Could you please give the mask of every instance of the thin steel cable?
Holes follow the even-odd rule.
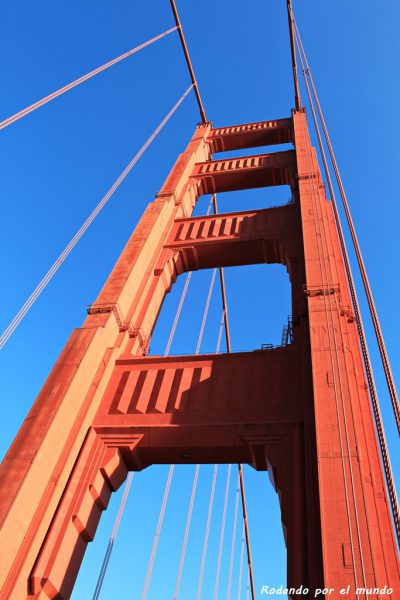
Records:
[[[357,566],[355,558],[354,539],[351,520],[348,485],[347,483],[348,479],[346,469],[343,441],[343,437],[340,414],[339,401],[336,379],[331,333],[331,326],[329,325],[328,310],[326,295],[325,293],[323,297],[328,343],[330,361],[333,380],[333,385],[339,440],[344,493],[349,536],[352,559],[354,582],[356,590],[358,589],[358,579]],[[326,262],[321,241],[322,234],[319,225],[319,215],[317,207],[318,199],[313,185],[310,188],[313,209],[317,243],[318,262],[320,274],[321,283],[324,288],[328,285]],[[307,168],[308,172],[313,172],[313,167],[309,144],[307,145],[306,156]],[[356,599],[360,598],[358,592],[356,591]]]
[[[227,595],[227,600],[230,600],[231,594],[233,567],[235,549],[236,535],[237,524],[238,510],[239,497],[240,491],[240,478],[238,473],[238,475],[235,504],[232,535],[231,548],[230,559],[228,580]]]
[[[134,54],[135,53],[170,34],[178,29],[178,26],[171,28],[147,41],[99,67],[95,69],[83,76],[55,91],[38,101],[0,122],[0,129],[3,129],[32,112],[82,83],[88,80],[103,71]]]
[[[248,573],[247,581],[246,596],[246,600],[249,600],[250,596],[250,578]]]
[[[119,507],[109,541],[98,579],[93,597],[93,600],[98,600],[106,573],[109,561],[111,555],[115,540],[117,536],[120,524],[125,507],[134,474],[133,472],[129,472],[128,475]]]
[[[355,310],[357,327],[360,335],[360,323],[358,322],[361,318],[358,306],[358,301],[354,286],[351,268],[344,239],[339,216],[337,211],[336,200],[329,169],[323,144],[320,130],[311,93],[306,74],[306,70],[296,34],[296,44],[299,54],[305,84],[319,146],[320,151],[322,158],[332,204],[337,229],[348,282],[353,306],[357,307]],[[364,508],[368,537],[369,544],[371,551],[371,555],[374,580],[374,587],[376,587],[376,574],[375,565],[372,553],[372,546],[368,512],[365,497],[365,488],[363,478],[361,478],[361,485]],[[350,404],[354,432],[357,440],[357,435],[355,425],[355,418],[353,408],[353,403]],[[345,365],[346,373],[348,373],[347,363],[345,360]],[[344,343],[343,334],[341,334],[342,340],[342,344]],[[363,336],[363,328],[360,336]],[[357,528],[358,526],[358,516],[357,518]]]
[[[142,600],[146,600],[151,577],[158,545],[160,535],[164,517],[165,511],[170,489],[171,483],[172,478],[174,470],[174,465],[170,465],[169,471],[160,511],[156,530],[147,570],[145,582],[142,594]]]
[[[218,464],[215,464],[214,467],[212,483],[210,493],[205,533],[202,555],[200,571],[197,590],[196,600],[200,600],[203,581],[205,564],[208,545],[209,536],[213,507],[215,491],[216,482],[218,469]]]
[[[198,342],[196,348],[196,354],[199,354],[202,340],[209,309],[211,299],[215,280],[216,273],[217,269],[214,269],[212,275],[207,298],[201,326]]]
[[[130,162],[83,224],[75,235],[57,259],[18,312],[0,337],[0,349],[3,347],[36,300],[73,249],[110,198],[132,169],[137,162],[181,104],[193,87],[193,83],[184,93],[154,131]]]
[[[231,469],[232,465],[229,463],[227,471],[225,493],[221,526],[218,557],[217,562],[216,577],[214,591],[214,600],[217,600],[218,596],[218,592],[221,566],[222,553],[224,538],[226,518],[230,479]]]
[[[98,600],[101,590],[108,565],[110,556],[113,548],[113,541],[109,540],[108,544],[101,568],[93,597],[93,600]]]
[[[188,49],[184,35],[179,15],[177,9],[176,4],[174,0],[170,0],[170,3],[178,30],[179,35],[182,47],[188,68],[192,83],[193,83],[195,93],[198,104],[201,117],[203,123],[207,123],[207,118],[205,112],[197,83]]]
[[[181,296],[180,300],[175,316],[173,324],[171,329],[170,334],[165,351],[164,356],[166,356],[169,354],[172,343],[176,330],[177,326],[181,313],[184,301],[186,297],[187,291],[191,280],[192,272],[189,272],[186,278],[184,287]]]
[[[196,492],[198,477],[200,466],[198,463],[196,466],[193,482],[186,524],[179,565],[174,595],[174,600],[178,600],[178,598],[180,587],[187,545],[188,538],[191,522],[193,508]]]
[[[125,488],[124,493],[114,525],[101,570],[99,576],[93,600],[98,600],[112,550],[114,541],[116,537],[126,502],[127,497],[133,476],[132,471],[128,476],[127,482]],[[165,351],[164,356],[168,355],[174,337],[184,301],[186,296],[188,286],[190,282],[190,277],[188,277],[181,295],[179,304],[175,316]],[[194,491],[197,484],[198,470],[196,469],[194,485]],[[199,338],[198,346],[201,343],[202,333],[201,331]],[[183,560],[181,555],[181,561],[183,565]],[[211,202],[210,204],[209,211],[211,207]]]
[[[183,290],[173,324],[171,329],[170,334],[164,354],[165,357],[169,354],[172,343],[176,330],[177,325],[179,320],[183,305],[192,276],[192,272],[188,272]],[[211,200],[208,207],[206,215],[209,215],[212,205],[212,200]]]
[[[291,49],[292,68],[294,85],[295,95],[295,105],[296,109],[299,109],[301,105],[301,101],[299,84],[297,71],[297,67],[295,45],[293,25],[293,19],[292,4],[291,0],[287,0],[287,12],[289,28],[290,45]]]
[[[220,352],[220,348],[224,326],[224,311],[222,311],[222,313],[219,330],[216,348],[216,353],[218,353]]]
[[[400,406],[396,388],[390,365],[390,363],[385,344],[375,304],[361,251],[343,184],[329,135],[317,92],[314,83],[311,72],[299,32],[296,24],[294,20],[296,32],[307,69],[307,74],[309,78],[326,141],[336,178],[354,248],[371,316],[379,349],[394,414],[399,434],[400,436]]]
[[[240,482],[243,517],[246,517],[244,520],[245,524],[245,532],[250,582],[251,588],[252,600],[255,600],[255,592],[254,579],[252,567],[252,563],[249,528],[247,520],[247,513],[244,486],[243,473],[241,465],[238,465]],[[223,315],[225,330],[226,344],[228,355],[231,351],[230,335],[229,324],[228,311],[224,273],[223,269],[221,266],[219,269],[221,290],[221,294],[223,310]],[[216,194],[213,194],[212,199],[213,203],[214,213],[218,213],[217,199]]]
[[[186,552],[187,542],[191,521],[194,500],[195,500],[196,491],[198,476],[200,465],[197,463],[193,482],[190,502],[188,512],[184,537],[181,553],[175,590],[174,596],[174,600],[178,600],[179,591]],[[206,322],[213,290],[216,272],[215,268],[210,282],[208,294],[205,306],[200,330],[197,343],[195,354],[199,354],[203,337]],[[208,213],[211,209],[211,202],[210,204]]]
[[[247,514],[246,500],[245,491],[245,486],[243,472],[241,463],[238,466],[242,505],[243,519],[245,530],[245,537],[247,554],[248,566],[248,573],[250,584],[251,589],[252,599],[255,600],[255,589],[253,573],[252,562],[251,548],[250,543],[250,538]]]
[[[384,429],[376,387],[375,383],[362,319],[344,238],[343,232],[332,186],[327,175],[335,220],[338,231],[340,244],[343,256],[358,330],[373,410],[384,469],[392,513],[395,524],[397,539],[400,545],[400,514],[393,474]],[[294,21],[299,53],[304,59],[306,68],[304,73],[309,77],[328,148],[332,148],[329,139],[322,111],[309,67],[296,22]],[[324,162],[325,171],[329,171],[323,149],[322,141],[319,140],[320,147]],[[332,150],[331,158],[334,169],[340,177]],[[348,207],[345,193],[342,197],[343,205]],[[342,196],[343,185],[338,181],[339,190]],[[396,418],[395,399],[391,396]],[[351,218],[350,212],[348,219]]]
[[[222,267],[219,267],[220,284],[223,309],[224,317],[225,333],[226,341],[227,352],[231,353],[230,333],[228,313],[228,308],[226,296],[226,288],[225,284],[224,271]],[[218,210],[217,199],[216,194],[213,194],[212,199],[214,211],[214,214],[218,214]]]
[[[239,566],[238,585],[238,589],[237,600],[240,600],[241,596],[242,586],[243,564],[244,560],[244,554],[245,532],[244,523],[243,521],[242,532],[241,542],[240,559]]]
[[[203,581],[206,558],[207,553],[209,536],[211,521],[214,500],[216,480],[218,469],[218,464],[214,464],[214,469],[209,502],[206,525],[200,570],[197,591],[196,600],[200,600]],[[224,315],[222,314],[218,338],[216,346],[216,353],[219,352],[224,322]],[[211,210],[212,200],[211,201],[209,209]]]
[[[160,533],[165,511],[166,504],[168,499],[172,477],[174,470],[174,465],[171,465],[165,489],[152,549],[150,557],[142,596],[142,600],[146,600],[155,559]],[[194,500],[196,492],[197,482],[199,469],[199,465],[196,465],[195,475],[192,488],[192,491],[183,544],[181,554],[175,591],[175,596],[177,597],[179,590],[186,550],[187,540],[190,526]],[[191,272],[187,276],[184,288],[182,292],[166,347],[164,356],[168,356],[176,330],[189,284],[191,279]],[[203,333],[201,331],[199,337],[198,346],[200,346]],[[211,210],[212,202],[210,202],[207,212],[207,216]]]

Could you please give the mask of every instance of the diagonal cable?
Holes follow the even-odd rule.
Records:
[[[7,327],[0,337],[0,350],[4,346],[26,314],[68,256],[108,201],[119,186],[124,180],[137,162],[181,104],[194,86],[191,84],[140,149],[133,158],[102,199],[86,220],[37,286]]]
[[[88,80],[96,75],[155,42],[163,38],[174,31],[178,29],[178,27],[173,27],[147,41],[97,68],[70,83],[55,91],[38,101],[32,104],[11,116],[0,122],[0,129],[3,129],[29,114],[37,109],[70,90],[76,87],[80,84]]]

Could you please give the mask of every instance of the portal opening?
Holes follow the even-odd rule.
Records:
[[[269,348],[290,343],[289,319],[291,314],[291,287],[286,267],[278,264],[259,264],[225,268],[224,270],[232,351],[237,352]],[[226,350],[225,334],[222,330],[222,307],[219,270],[206,269],[192,272],[187,286],[188,273],[179,276],[171,291],[167,294],[152,336],[151,355],[163,355],[166,349],[185,287],[186,293],[174,335],[170,344],[169,353],[177,355],[195,354],[197,347],[200,353],[213,353]],[[212,280],[214,282],[206,320],[203,322]]]
[[[288,185],[277,186],[258,188],[252,188],[245,190],[222,192],[217,195],[217,204],[219,213],[224,213],[237,212],[247,210],[260,210],[282,206],[294,203],[295,199],[290,186]],[[208,213],[213,214],[212,195],[204,195],[199,198],[194,208],[193,216],[200,216]]]
[[[100,598],[141,598],[169,471],[169,465],[157,465],[134,474],[122,521],[110,555],[109,566],[103,582]],[[268,480],[268,475],[243,465],[253,567],[257,597],[262,586],[286,588],[287,559],[278,496]],[[190,497],[196,467],[192,465],[175,465],[149,586],[148,598],[172,598],[176,583]],[[246,547],[243,534],[243,522],[238,485],[237,465],[232,465],[229,478],[225,526],[222,538],[222,551],[218,597],[227,597],[231,556],[233,546],[231,588],[231,598],[247,598],[248,578]],[[214,470],[214,465],[200,465],[179,594],[179,598],[186,599],[196,598],[197,594]],[[88,547],[71,598],[75,600],[92,597],[124,490],[123,486],[112,495],[109,506],[101,518],[94,541]],[[200,598],[213,598],[214,596],[225,494],[227,489],[228,465],[218,465],[216,476],[205,564]],[[235,530],[235,506],[238,499],[238,507]],[[279,595],[282,600],[287,600],[287,595]]]

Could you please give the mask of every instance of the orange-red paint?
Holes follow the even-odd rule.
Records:
[[[348,588],[355,598],[355,587],[382,588],[387,584],[396,591],[385,597],[393,600],[400,595],[397,554],[357,334],[331,204],[326,200],[315,153],[311,146],[304,112],[299,110],[289,119],[213,129],[211,124],[200,125],[154,201],[147,208],[82,327],[73,332],[8,453],[1,468],[1,598],[69,598],[87,543],[92,540],[102,511],[107,507],[111,492],[121,485],[129,470],[139,470],[155,463],[187,463],[241,462],[269,472],[280,499],[288,557],[288,587],[308,587],[311,599],[316,588]],[[266,262],[286,265],[292,286],[293,343],[285,347],[256,352],[162,358],[144,356],[164,298],[179,274],[188,270]],[[277,208],[190,218],[197,198],[207,192],[290,184],[295,203]],[[295,150],[247,157],[210,161],[213,152],[293,141]]]

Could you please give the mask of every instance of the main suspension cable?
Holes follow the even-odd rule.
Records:
[[[300,88],[299,87],[297,68],[296,56],[294,35],[293,22],[293,17],[292,4],[291,0],[287,0],[287,12],[289,28],[289,32],[291,52],[292,68],[294,85],[295,93],[295,106],[298,110],[301,106]]]
[[[170,0],[170,2],[176,24],[181,42],[184,54],[195,93],[199,108],[202,122],[205,123],[208,121],[206,115],[200,94],[197,82],[192,65],[188,49],[184,35],[179,15],[177,9],[176,5],[175,0]]]
[[[4,331],[0,337],[0,350],[6,343],[34,303],[81,238],[119,186],[127,176],[144,153],[193,88],[193,83],[188,88],[161,122],[130,162],[83,224],[69,243],[53,264],[46,274]]]
[[[302,65],[303,74],[318,141],[331,198],[335,221],[337,229],[353,306],[364,362],[374,414],[378,437],[392,512],[398,541],[400,545],[400,521],[399,508],[394,480],[378,398],[363,324],[353,277],[337,205],[334,191],[320,131],[308,82],[307,74],[310,78],[310,72],[301,41],[296,23],[295,22],[296,43]]]
[[[343,205],[357,260],[372,320],[377,341],[391,401],[399,434],[400,436],[400,406],[387,352],[375,304],[361,251],[343,184],[327,128],[323,113],[305,52],[296,22],[294,21],[299,50],[303,56],[306,67],[306,71],[312,88],[319,116],[323,129],[327,145],[334,170]]]
[[[32,104],[11,116],[0,122],[0,129],[3,129],[27,115],[56,98],[112,66],[125,59],[144,48],[165,37],[179,28],[175,26],[158,35],[123,54],[114,59],[111,60],[81,77],[55,91],[38,101]]]

